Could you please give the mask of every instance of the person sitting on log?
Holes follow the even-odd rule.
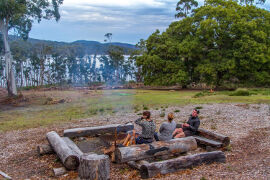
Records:
[[[163,122],[161,126],[160,125],[159,133],[155,133],[154,136],[156,141],[167,141],[171,140],[173,136],[172,136],[174,131],[176,128],[176,124],[174,120],[172,119],[174,119],[174,115],[173,113],[169,113],[168,116],[168,120],[167,122]]]
[[[191,116],[190,117],[187,123],[180,125],[180,128],[176,128],[174,132],[173,133],[173,137],[176,138],[180,138],[195,135],[200,125],[200,120],[198,116],[200,110],[194,109]]]
[[[144,111],[143,114],[143,116],[135,121],[135,125],[136,124],[142,127],[142,132],[141,134],[135,133],[135,130],[133,130],[133,133],[128,133],[127,137],[125,139],[123,144],[124,146],[128,146],[130,142],[131,141],[133,137],[133,143],[131,144],[144,144],[151,143],[153,142],[154,134],[156,129],[156,125],[155,124],[151,119],[151,113],[148,111]]]

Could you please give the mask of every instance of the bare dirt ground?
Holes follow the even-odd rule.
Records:
[[[170,107],[166,109],[166,113],[179,109],[181,112],[175,113],[177,122],[182,122],[186,120],[194,107],[202,106],[200,115],[201,121],[201,127],[227,135],[231,138],[231,148],[225,152],[227,158],[227,162],[223,164],[214,164],[201,166],[191,169],[165,175],[158,176],[152,179],[247,179],[270,179],[270,106],[266,104],[204,104],[202,105],[190,105],[179,107]],[[64,129],[77,127],[94,126],[117,123],[124,123],[133,121],[139,116],[134,113],[128,114],[119,112],[115,115],[102,117],[98,116],[92,118],[79,120],[75,123],[58,124],[44,128],[38,128],[16,131],[11,131],[4,133],[0,133],[0,170],[6,173],[16,179],[77,179],[77,173],[72,171],[65,175],[57,178],[53,176],[52,168],[61,167],[61,164],[55,155],[47,155],[39,157],[36,152],[36,145],[46,143],[45,134],[52,130],[56,131],[61,135]],[[111,179],[140,179],[139,173],[125,165],[111,164]],[[159,118],[160,110],[151,110],[154,119],[159,126],[165,119],[160,117]]]

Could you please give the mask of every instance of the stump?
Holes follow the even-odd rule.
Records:
[[[170,154],[178,154],[187,152],[193,150],[197,149],[197,143],[194,137],[187,137],[183,138],[173,139],[169,141],[159,141],[148,144],[134,145],[126,147],[121,147],[116,149],[115,154],[116,162],[121,163],[131,161],[136,161],[153,157],[158,156],[160,156]]]
[[[79,174],[79,177],[84,180],[106,180],[110,179],[110,161],[108,156],[106,155],[88,154],[83,154],[80,158],[80,165],[78,170]]]
[[[165,174],[174,172],[188,168],[190,168],[206,163],[204,164],[209,164],[215,162],[223,163],[226,162],[226,158],[224,152],[220,151],[213,151],[215,152],[210,152],[195,154],[193,155],[183,156],[176,158],[164,161],[145,164],[142,165],[140,169],[140,173],[142,178],[150,178],[155,176],[159,174]]]
[[[42,145],[38,145],[37,148],[37,152],[40,156],[48,154],[53,154],[54,152],[52,147],[48,144],[44,144]]]
[[[52,132],[47,133],[47,138],[50,144],[54,150],[57,154],[63,164],[67,169],[72,170],[76,169],[79,165],[79,158],[78,154],[71,149],[67,144],[56,132],[52,131]]]

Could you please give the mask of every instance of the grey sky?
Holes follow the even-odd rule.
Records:
[[[77,40],[91,40],[103,42],[105,33],[113,33],[113,42],[125,42],[135,44],[142,38],[145,39],[157,29],[165,30],[171,22],[175,20],[174,16],[175,12],[175,7],[178,0],[64,0],[64,4],[62,5],[60,10],[61,14],[61,20],[57,23],[53,21],[48,21],[44,20],[39,24],[35,23],[29,37],[48,40],[62,41],[69,42]],[[198,4],[202,4],[202,0],[200,0]]]

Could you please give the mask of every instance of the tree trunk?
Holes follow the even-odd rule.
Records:
[[[121,132],[126,132],[134,129],[134,125],[130,123],[125,125],[117,124],[109,125],[93,127],[80,128],[70,129],[64,130],[64,136],[67,137],[73,137],[90,136],[94,136],[98,134],[104,134],[109,133],[114,134],[116,129],[118,133]]]
[[[12,66],[13,58],[11,53],[10,48],[8,41],[8,21],[4,22],[4,20],[0,20],[0,30],[2,33],[3,40],[5,49],[5,54],[6,68],[5,66],[6,72],[7,85],[8,95],[11,96],[16,96],[17,94],[17,89],[16,87],[14,74]]]
[[[160,156],[170,154],[178,154],[187,152],[193,150],[197,149],[197,145],[196,141],[194,137],[185,137],[187,138],[183,138],[173,139],[169,141],[159,141],[148,144],[134,145],[126,147],[121,147],[116,149],[115,154],[116,162],[121,163],[131,161],[136,161],[153,157],[158,156]]]
[[[224,163],[226,162],[226,158],[224,152],[220,151],[213,151],[215,152],[210,152],[195,154],[194,155],[182,156],[177,158],[164,161],[150,163],[148,164],[143,164],[140,169],[140,173],[142,178],[150,178],[155,176],[159,174],[165,174],[174,172],[188,168],[191,168],[205,163],[206,164],[214,163],[215,162]]]
[[[56,132],[52,131],[52,132],[47,133],[47,138],[50,144],[61,160],[61,161],[67,169],[73,170],[77,168],[79,165],[79,157],[78,153],[74,152],[69,146]]]
[[[80,161],[80,165],[78,170],[80,179],[85,180],[106,180],[110,179],[110,161],[108,156],[106,155],[89,154],[85,154],[81,156]]]

